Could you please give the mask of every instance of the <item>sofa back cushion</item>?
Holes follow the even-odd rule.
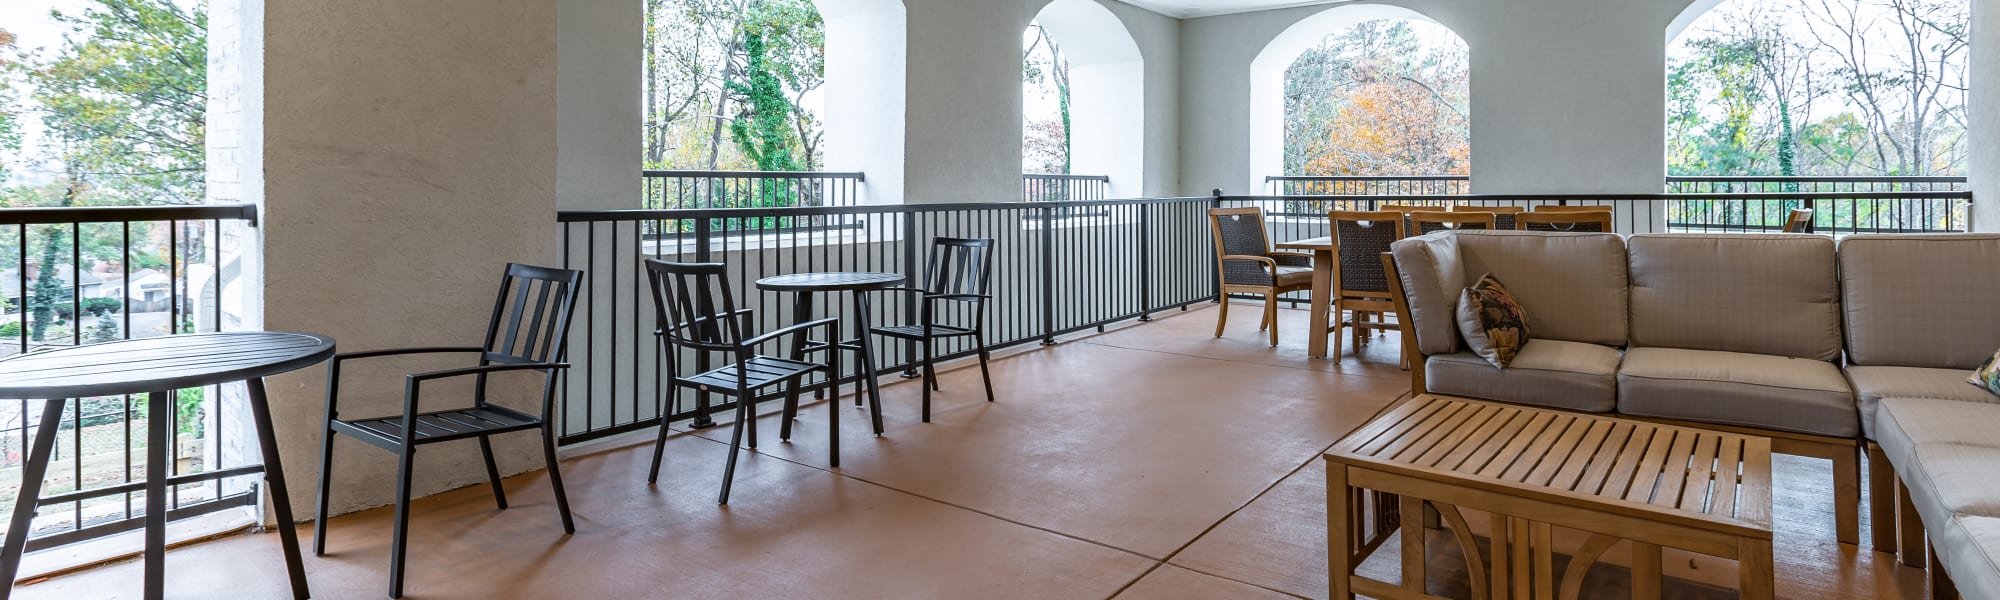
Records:
[[[1840,302],[1834,243],[1831,237],[1793,234],[1640,234],[1627,239],[1631,281],[1631,345],[1762,354],[1819,360],[1835,360],[1841,353]]]
[[[2000,234],[1930,234],[1926,235],[1857,235],[1843,239],[1838,249],[1848,360],[1857,365],[1973,369],[2000,347],[2000,321],[1992,308],[2000,298],[2000,279],[1993,276],[2000,263]]]
[[[1628,324],[1626,256],[1623,240],[1615,234],[1533,232],[1499,230],[1442,232],[1404,239],[1391,247],[1410,308],[1419,348],[1424,355],[1451,354],[1464,347],[1454,321],[1460,292],[1482,274],[1491,274],[1504,283],[1532,318],[1535,338],[1621,346],[1627,343]]]

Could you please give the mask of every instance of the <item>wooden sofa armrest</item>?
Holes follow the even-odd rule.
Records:
[[[1401,281],[1399,268],[1392,253],[1384,252],[1380,256],[1398,323],[1400,324],[1402,354],[1405,365],[1411,376],[1411,395],[1427,393],[1425,378],[1425,357],[1419,348],[1414,324],[1408,302]]]

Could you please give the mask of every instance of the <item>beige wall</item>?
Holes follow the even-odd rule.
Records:
[[[477,342],[503,261],[549,263],[556,255],[557,110],[557,13],[555,0],[425,0],[418,2],[269,2],[263,16],[263,322],[270,329],[317,332],[335,337],[343,350]],[[297,508],[312,504],[322,409],[323,371],[316,369],[272,380],[274,415]],[[343,439],[334,480],[334,505],[340,510],[383,504],[393,497],[394,457]],[[418,454],[418,493],[429,493],[482,480],[474,444],[433,448]],[[357,372],[344,415],[394,415],[400,408],[400,370],[444,366],[434,362]],[[532,434],[516,434],[498,445],[505,472],[541,467]],[[461,400],[462,394],[439,394],[439,403]]]
[[[1972,0],[1972,43],[1970,49],[1971,87],[1968,93],[1969,165],[1970,187],[1974,194],[1973,225],[1977,230],[1989,232],[2000,231],[2000,83],[2000,43],[1979,43],[1980,41],[2000,39],[2000,0]]]

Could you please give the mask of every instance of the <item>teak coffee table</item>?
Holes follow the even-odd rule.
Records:
[[[1422,513],[1427,505],[1435,509],[1464,552],[1475,598],[1577,598],[1587,569],[1619,541],[1630,540],[1634,597],[1659,597],[1662,546],[1739,561],[1742,598],[1763,600],[1774,597],[1770,481],[1770,439],[1616,418],[1422,394],[1398,406],[1339,442],[1325,457],[1328,475],[1329,555],[1332,598],[1345,599],[1357,594],[1390,599],[1439,598],[1426,593]],[[1402,585],[1357,576],[1354,568],[1396,530],[1402,531]],[[1554,571],[1553,527],[1588,533],[1559,579]],[[1491,553],[1483,559],[1462,511],[1467,509],[1490,513]],[[1372,499],[1375,510],[1362,510]]]

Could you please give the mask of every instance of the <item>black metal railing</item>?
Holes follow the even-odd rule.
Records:
[[[1600,205],[1612,211],[1616,228],[1623,233],[1684,232],[1714,232],[1747,233],[1780,231],[1792,208],[1814,209],[1815,233],[1830,234],[1963,232],[1970,230],[1970,191],[1942,191],[1934,192],[1849,192],[1801,193],[1535,195],[1252,196],[1220,197],[1224,206],[1260,206],[1272,220],[1274,240],[1327,236],[1326,214],[1333,210],[1374,210],[1386,204],[1413,204],[1518,207],[1528,211],[1539,205]]]
[[[1470,176],[1456,175],[1389,176],[1293,176],[1267,176],[1265,179],[1269,194],[1289,196],[1312,195],[1423,195],[1464,194],[1469,192]]]
[[[0,209],[0,306],[0,356],[97,342],[237,328],[237,314],[224,310],[225,289],[237,281],[241,232],[257,220],[254,205]],[[50,470],[45,480],[44,496],[72,498],[67,502],[46,503],[32,524],[29,549],[44,548],[140,528],[145,518],[144,491],[120,491],[145,473],[148,414],[141,396],[79,398],[65,404]],[[234,407],[240,404],[240,387],[227,399],[221,387],[175,390],[173,422],[175,442],[169,452],[172,475],[228,471],[231,463],[254,462],[254,442]],[[28,442],[37,431],[43,405],[41,401],[0,400],[0,512],[13,510]],[[257,501],[251,481],[239,478],[173,486],[168,511],[176,518],[253,504]]]
[[[1032,202],[1056,202],[1105,200],[1109,195],[1109,176],[1096,175],[1024,174],[1024,200]]]
[[[1670,193],[1827,193],[1933,191],[1964,191],[1968,182],[1966,177],[1924,176],[1911,177],[1875,176],[1794,177],[1765,176],[1672,176],[1667,178],[1665,192]]]
[[[858,172],[812,172],[647,170],[643,174],[646,209],[700,209],[852,206],[860,204],[860,192],[866,176]]]
[[[654,307],[644,284],[641,258],[727,263],[739,305],[757,310],[758,325],[767,331],[793,319],[790,295],[757,291],[753,281],[764,276],[811,271],[882,271],[918,275],[934,236],[995,238],[994,298],[988,304],[988,341],[995,347],[1053,341],[1059,336],[1213,299],[1213,257],[1205,218],[1213,197],[1076,202],[955,204],[717,210],[565,211],[559,215],[567,267],[586,270],[589,277],[576,319],[569,358],[573,365],[561,401],[560,442],[574,443],[704,415],[730,406],[684,393],[662,400],[665,355],[654,335]],[[877,324],[915,319],[917,307],[896,294],[880,294],[870,314]],[[898,372],[913,363],[914,348],[875,340],[882,373]],[[838,313],[851,319],[853,307],[846,301],[826,297],[816,318]],[[944,343],[937,352],[948,357],[966,356],[972,349],[963,343]]]

